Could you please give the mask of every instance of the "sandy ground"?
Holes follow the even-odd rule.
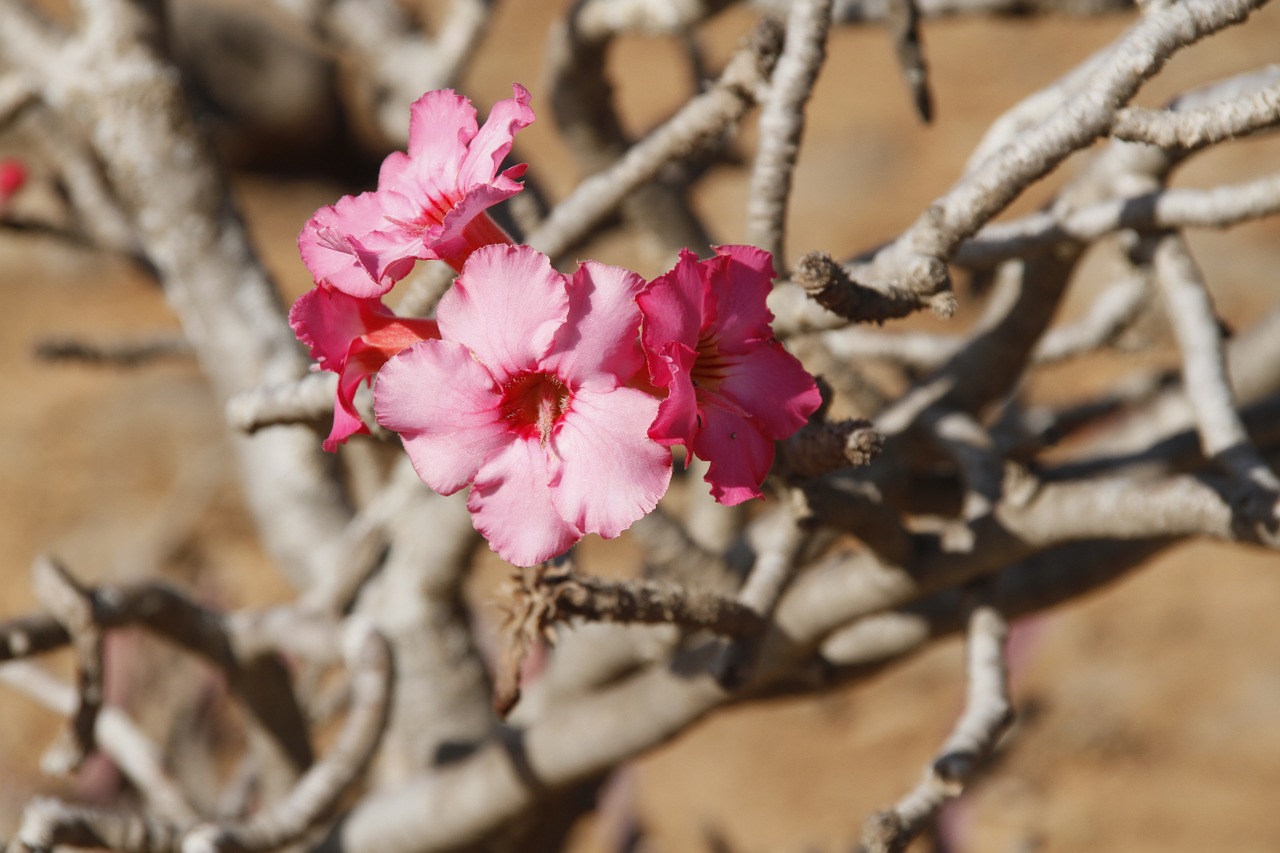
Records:
[[[1019,625],[1015,700],[1022,717],[994,769],[946,819],[966,851],[1280,851],[1280,572],[1280,558],[1239,547],[1194,543],[1170,552],[1106,591]],[[142,339],[177,331],[160,293],[141,271],[119,260],[42,241],[0,238],[0,347],[9,404],[0,411],[0,551],[8,559],[0,615],[19,615],[35,607],[26,570],[36,553],[55,552],[85,578],[119,580],[162,571],[226,606],[283,600],[290,592],[260,551],[228,470],[221,418],[195,366],[180,361],[129,371],[41,364],[30,356],[35,343],[52,338]],[[955,718],[963,690],[960,643],[946,642],[865,684],[806,700],[788,700],[728,710],[632,765],[612,786],[610,803],[635,805],[657,851],[704,851],[715,837],[738,853],[843,849],[867,814],[908,790]],[[991,118],[1116,36],[1126,19],[931,23],[925,28],[938,117],[929,129],[915,122],[882,32],[841,30],[833,39],[806,136],[792,210],[792,256],[820,247],[837,255],[868,247],[901,229],[952,181]],[[1195,234],[1193,242],[1225,319],[1241,328],[1280,295],[1280,224],[1275,219],[1222,234]],[[342,192],[331,183],[258,175],[241,177],[242,200],[259,246],[289,299],[308,284],[292,239],[310,212]],[[0,836],[12,832],[20,805],[36,790],[92,794],[100,768],[71,786],[49,782],[38,776],[38,753],[58,729],[57,719],[5,688],[0,694]],[[559,3],[503,3],[493,40],[470,74],[468,89],[483,103],[506,96],[514,79],[541,93],[542,34]],[[687,77],[677,44],[629,38],[616,53],[613,69],[628,122],[636,131],[652,125],[685,97]],[[1272,8],[1252,25],[1180,56],[1139,100],[1154,106],[1187,86],[1277,59],[1280,11]],[[726,166],[710,174],[696,200],[724,243],[741,239],[744,171]],[[1181,178],[1190,185],[1260,174],[1280,166],[1276,142],[1248,142],[1208,156]],[[571,188],[578,172],[545,118],[522,141],[553,195]],[[1088,367],[1055,375],[1030,391],[1040,399],[1066,400],[1099,379]],[[623,242],[604,240],[591,256],[655,275],[671,261],[636,256]],[[730,13],[709,27],[708,52],[718,61],[745,27],[745,16]],[[573,838],[576,851],[607,850],[612,823],[586,822]],[[146,698],[146,676],[121,670],[111,690],[116,697]],[[1066,311],[1079,311],[1097,285],[1082,281]],[[1047,196],[1039,189],[1018,205],[1026,210]],[[969,322],[974,309],[963,306],[957,324]]]

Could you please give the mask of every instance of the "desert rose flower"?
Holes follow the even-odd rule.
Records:
[[[354,395],[360,383],[371,378],[391,356],[422,340],[440,337],[435,320],[398,317],[377,298],[358,298],[321,286],[312,289],[299,298],[290,311],[289,322],[300,341],[307,345],[319,368],[339,375],[331,433],[323,444],[325,450],[332,452],[351,435],[369,433],[368,428],[354,407]]]
[[[560,554],[589,532],[613,538],[654,507],[669,485],[670,451],[649,439],[647,429],[659,410],[656,397],[626,385],[644,366],[637,339],[640,314],[634,298],[645,283],[637,274],[587,261],[570,277],[553,270],[547,258],[531,248],[497,245],[476,250],[436,309],[442,339],[420,343],[392,358],[380,371],[374,389],[377,422],[399,434],[419,476],[435,491],[449,495],[471,484],[468,506],[475,525],[499,555],[517,565],[532,565]]]
[[[10,198],[23,188],[27,180],[27,169],[21,160],[10,158],[0,160],[0,211],[6,206]]]
[[[770,254],[751,246],[721,246],[713,259],[702,261],[685,249],[673,270],[651,282],[637,299],[643,316],[641,338],[651,379],[657,388],[668,390],[648,434],[656,441],[668,446],[679,444],[710,464],[705,478],[715,500],[733,506],[761,494],[760,487],[774,460],[774,442],[794,434],[817,408],[821,399],[814,380],[771,334],[772,314],[765,305],[773,275]]]
[[[481,246],[512,241],[485,211],[491,206],[520,192],[524,164],[499,172],[499,167],[511,148],[515,132],[534,121],[527,90],[516,83],[513,98],[496,103],[483,127],[477,127],[476,112],[469,100],[448,89],[428,92],[411,106],[408,152],[394,152],[383,161],[376,191],[341,198],[335,205],[322,207],[304,227],[298,238],[299,253],[314,279],[356,297],[379,297],[410,272],[416,260],[439,259],[460,270],[468,255]]]

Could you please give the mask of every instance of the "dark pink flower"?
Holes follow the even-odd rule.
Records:
[[[711,465],[705,477],[716,500],[731,506],[762,495],[760,488],[774,461],[774,442],[790,436],[803,425],[821,402],[815,381],[772,335],[772,314],[765,305],[773,275],[770,254],[751,246],[722,246],[713,258],[702,262],[689,250],[682,251],[675,269],[651,282],[637,298],[643,316],[641,338],[652,383],[668,392],[648,433],[654,440],[668,446],[679,444]]]
[[[300,341],[307,345],[319,368],[339,375],[331,433],[323,444],[324,449],[331,452],[353,434],[364,434],[370,431],[354,407],[354,395],[360,383],[372,377],[390,357],[421,340],[439,338],[438,326],[434,320],[398,317],[377,298],[359,298],[325,287],[316,287],[301,296],[290,310],[289,322]]]
[[[563,552],[588,532],[612,539],[653,508],[666,489],[670,475],[670,452],[648,438],[647,429],[659,409],[657,399],[626,384],[644,365],[636,341],[640,317],[634,297],[645,284],[639,275],[588,261],[570,277],[553,270],[547,258],[529,247],[489,246],[472,254],[453,287],[440,299],[437,314],[442,339],[423,342],[392,358],[382,369],[374,386],[378,423],[400,434],[417,472],[433,490],[449,495],[471,484],[468,506],[476,527],[500,556],[516,565],[533,565]]]
[[[489,207],[520,192],[524,164],[499,172],[500,165],[511,149],[514,134],[534,120],[529,93],[516,83],[513,98],[496,103],[483,127],[477,127],[476,111],[468,99],[450,90],[429,91],[411,106],[408,152],[394,152],[383,161],[376,191],[341,198],[335,205],[321,208],[304,227],[298,238],[299,253],[314,279],[357,297],[382,296],[411,270],[416,260],[439,259],[460,270],[467,256],[481,246],[512,241],[486,213]]]
[[[14,194],[18,192],[25,184],[27,180],[27,169],[22,161],[12,158],[0,160],[0,209],[4,206]]]

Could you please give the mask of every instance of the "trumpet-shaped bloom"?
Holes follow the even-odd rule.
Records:
[[[659,410],[656,398],[626,384],[644,365],[636,342],[640,316],[635,297],[645,283],[638,275],[616,268],[587,261],[570,277],[553,270],[546,257],[528,247],[489,246],[472,254],[453,287],[442,298],[436,312],[442,339],[418,344],[387,361],[374,386],[378,423],[399,433],[418,474],[433,490],[449,495],[471,484],[468,506],[476,527],[500,556],[516,565],[532,565],[561,553],[589,532],[613,538],[654,507],[670,482],[670,452],[648,438],[647,429]]]
[[[408,152],[394,152],[383,161],[376,190],[340,199],[335,205],[321,208],[304,227],[297,240],[302,259],[315,280],[357,297],[380,297],[411,270],[416,260],[439,259],[460,270],[467,256],[481,246],[512,241],[486,213],[488,208],[520,191],[524,164],[499,172],[500,165],[511,149],[514,134],[534,120],[529,93],[516,83],[513,98],[496,103],[483,127],[477,127],[476,112],[469,100],[448,89],[428,92],[411,106]]]
[[[637,299],[643,316],[641,339],[653,385],[668,392],[648,433],[656,441],[668,446],[680,444],[710,465],[705,477],[716,500],[730,506],[762,495],[760,488],[774,461],[774,441],[791,436],[819,406],[820,396],[814,380],[771,334],[772,314],[765,305],[773,275],[770,254],[750,246],[718,246],[715,257],[704,262],[685,249],[674,269],[650,283]]]
[[[316,287],[301,296],[290,310],[289,322],[300,341],[307,345],[319,368],[339,375],[331,433],[323,443],[324,450],[332,452],[351,435],[369,433],[368,428],[354,407],[354,395],[361,382],[372,378],[387,360],[407,347],[426,339],[440,338],[435,320],[398,317],[377,298],[359,298],[325,287]]]

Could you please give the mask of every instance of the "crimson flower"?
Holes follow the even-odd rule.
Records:
[[[674,269],[649,283],[637,299],[642,315],[641,340],[651,378],[656,388],[668,390],[648,435],[665,446],[680,445],[710,464],[705,478],[716,501],[731,506],[762,495],[760,488],[774,461],[774,442],[794,434],[817,408],[821,399],[814,380],[772,335],[772,315],[765,304],[773,275],[771,258],[768,252],[749,246],[718,246],[715,257],[701,262],[691,251],[683,250]]]
[[[322,446],[331,453],[352,434],[365,434],[370,431],[354,407],[354,395],[360,383],[371,378],[391,356],[420,341],[440,337],[435,320],[398,317],[377,298],[359,298],[323,286],[314,288],[301,296],[290,310],[289,322],[299,340],[308,346],[319,368],[339,375],[331,433]]]
[[[571,277],[555,271],[545,256],[528,247],[493,245],[475,251],[436,309],[441,339],[424,341],[388,360],[373,387],[378,423],[399,433],[418,475],[439,494],[452,494],[471,484],[468,505],[474,524],[500,556],[516,565],[533,565],[563,552],[588,532],[612,539],[655,506],[670,481],[670,452],[646,435],[659,407],[655,397],[626,385],[644,365],[636,342],[640,316],[635,297],[645,282],[632,272],[592,262],[583,263]]]
[[[0,209],[10,200],[25,184],[28,176],[26,167],[22,161],[14,158],[7,158],[0,161]]]
[[[534,121],[527,90],[515,83],[513,98],[496,103],[483,127],[477,127],[476,111],[469,100],[451,90],[429,91],[411,106],[408,152],[392,152],[382,163],[376,191],[341,198],[335,205],[323,207],[307,222],[298,238],[299,252],[313,279],[357,297],[379,297],[410,272],[416,260],[440,259],[460,270],[467,256],[479,246],[512,241],[486,212],[489,207],[520,192],[524,164],[497,171],[510,150],[515,132]]]

